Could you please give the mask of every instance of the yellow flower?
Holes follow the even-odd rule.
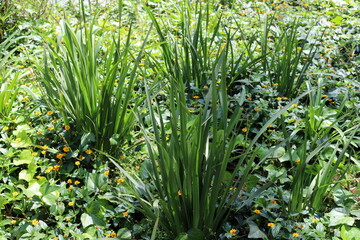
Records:
[[[70,126],[68,125],[67,125],[63,128],[66,130],[70,130]]]
[[[277,201],[275,200],[271,200],[269,201],[273,204],[277,204]]]
[[[283,99],[280,97],[275,98],[279,101]]]
[[[73,180],[69,179],[68,178],[67,183],[71,184],[73,182],[71,181]]]
[[[19,195],[19,193],[18,192],[14,192],[11,194],[15,197]]]
[[[197,96],[193,96],[194,99],[198,99],[200,97],[196,95]]]
[[[9,129],[10,128],[6,126],[4,127],[3,128],[4,131],[8,131]]]
[[[84,152],[87,154],[91,154],[92,152],[92,150],[90,149],[88,149]]]
[[[105,175],[109,175],[110,172],[109,171],[105,171],[104,174]]]
[[[125,216],[128,216],[129,213],[126,211],[121,213],[123,214],[121,215]]]
[[[76,185],[80,184],[80,181],[77,180],[73,183]]]
[[[64,153],[65,152],[69,152],[70,151],[70,147],[66,146],[63,148]]]
[[[278,86],[279,84],[278,83],[274,83],[274,86]]]
[[[312,221],[316,222],[320,220],[316,218],[314,218],[313,217]]]
[[[195,113],[195,110],[188,110],[189,113]]]
[[[68,221],[66,222],[70,221],[70,219],[68,216],[66,219],[65,217],[65,221]]]
[[[74,201],[73,203],[72,201],[68,203],[68,206],[74,206]]]
[[[135,166],[135,169],[138,170],[140,169],[140,166]]]
[[[11,223],[12,224],[16,224],[18,222],[16,220],[12,220]]]
[[[24,68],[24,66],[22,65],[18,65],[19,70],[20,69]]]
[[[80,161],[76,161],[75,164],[75,165],[79,166],[81,164]]]
[[[52,165],[51,167],[50,165],[45,171],[46,173],[50,173],[53,169]]]
[[[122,155],[120,157],[121,160],[125,159],[125,157],[126,156]]]
[[[110,237],[115,238],[117,236],[115,232],[112,232],[110,235]]]
[[[50,126],[49,128],[48,126],[48,130],[54,130],[54,126]]]
[[[260,109],[257,108],[253,111],[257,112],[261,110]]]
[[[261,212],[261,211],[257,209],[256,208],[253,212],[257,214],[260,214]]]
[[[269,86],[267,85],[263,85],[264,88],[267,88]]]
[[[53,169],[56,173],[57,170],[58,172],[60,168],[60,165],[55,165]]]
[[[32,221],[32,225],[36,225],[40,223],[39,222],[37,219],[33,219]]]
[[[24,101],[28,101],[30,99],[27,97],[25,97],[21,100]]]
[[[71,185],[68,189],[71,191],[72,189],[73,191],[73,187]]]
[[[247,132],[248,131],[247,128],[242,128],[242,132]]]
[[[292,236],[296,238],[300,236],[299,235],[298,233],[293,233]]]
[[[85,158],[81,155],[79,155],[78,158],[80,160],[84,160]]]
[[[232,235],[236,235],[237,231],[236,229],[232,229],[228,232]]]
[[[65,156],[61,153],[60,153],[55,156],[59,159],[61,159]]]
[[[275,225],[275,223],[268,223],[268,225],[267,223],[268,227],[274,227]]]
[[[295,104],[292,104],[293,107],[297,107],[299,105]]]
[[[321,96],[324,98],[326,98],[328,96],[325,94]]]
[[[47,114],[49,115],[51,115],[55,112],[51,111],[48,111]]]
[[[125,181],[125,180],[120,178],[120,179],[117,180],[117,183],[124,183]]]
[[[300,159],[295,160],[296,163],[299,163],[300,161]]]
[[[182,194],[181,189],[180,191],[179,189],[177,193],[180,197]]]

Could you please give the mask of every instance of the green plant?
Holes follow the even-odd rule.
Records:
[[[261,47],[262,55],[267,57],[263,59],[262,64],[263,70],[267,75],[271,84],[277,87],[280,96],[293,97],[297,95],[305,80],[306,73],[316,52],[315,44],[307,44],[310,31],[308,31],[304,39],[299,40],[297,31],[300,25],[299,20],[294,20],[289,27],[282,30],[278,34],[276,31],[272,31],[273,28],[280,28],[273,23],[274,19],[274,15],[270,19],[266,19],[262,38],[260,43]],[[274,42],[271,44],[268,42]],[[319,37],[321,38],[323,34]]]
[[[105,39],[99,39],[96,35],[94,17],[89,28],[85,27],[75,32],[65,21],[62,25],[63,36],[59,37],[57,42],[49,40],[44,66],[40,68],[44,79],[42,83],[47,100],[52,107],[59,109],[64,118],[65,123],[68,124],[68,118],[74,121],[79,128],[94,135],[98,149],[109,151],[119,149],[125,141],[134,124],[134,115],[132,111],[143,99],[140,95],[134,94],[133,87],[136,80],[136,72],[146,40],[134,60],[130,51],[130,44],[131,28],[121,49],[120,33],[117,39],[113,39],[110,45],[105,46]],[[119,13],[121,18],[122,4],[119,0]],[[54,49],[49,45],[55,45]],[[101,59],[101,55],[106,56]]]

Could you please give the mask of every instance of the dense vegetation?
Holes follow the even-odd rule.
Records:
[[[360,232],[360,162],[359,155],[360,133],[359,100],[360,56],[360,4],[354,0],[274,0],[252,1],[246,0],[96,1],[0,0],[0,239],[192,239],[335,239],[356,240]]]

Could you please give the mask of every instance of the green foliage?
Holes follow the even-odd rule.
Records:
[[[134,117],[132,109],[137,107],[143,97],[134,95],[133,88],[136,78],[136,70],[143,52],[139,52],[136,59],[132,59],[130,51],[130,30],[124,45],[121,49],[120,38],[112,40],[110,45],[106,47],[104,42],[97,38],[93,20],[89,28],[81,29],[75,32],[65,21],[62,25],[63,36],[58,37],[57,43],[49,40],[54,47],[48,46],[44,66],[41,70],[44,78],[43,84],[49,104],[60,110],[67,125],[69,117],[83,131],[94,134],[98,149],[109,151],[120,150],[134,125]],[[100,55],[105,55],[104,59],[100,59]],[[130,66],[133,60],[135,66]]]

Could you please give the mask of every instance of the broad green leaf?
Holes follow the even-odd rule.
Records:
[[[129,229],[125,228],[121,228],[117,233],[117,237],[121,239],[130,239],[132,238],[131,231]]]
[[[105,226],[106,224],[107,223],[103,220],[92,214],[84,213],[81,216],[81,222],[83,227],[85,228],[92,225]]]
[[[87,176],[85,184],[85,187],[90,190],[96,191],[103,187],[107,184],[107,179],[105,175],[103,174],[89,173]]]
[[[32,156],[32,151],[30,150],[23,150],[20,154],[19,159],[13,161],[14,165],[28,164],[32,162],[34,158],[34,156]]]
[[[360,233],[360,228],[343,225],[341,228],[341,230],[340,235],[343,240],[355,240],[359,239]]]
[[[55,205],[58,198],[59,197],[57,197],[53,194],[49,193],[51,194],[48,194],[42,197],[43,202],[49,206]]]
[[[336,211],[334,208],[328,215],[330,218],[329,226],[334,226],[346,224],[345,225],[353,226],[355,219],[344,213]]]
[[[253,221],[249,221],[248,223],[250,227],[250,231],[248,235],[248,238],[255,238],[268,239],[268,238],[265,233],[261,231],[257,225]]]
[[[11,141],[11,146],[15,148],[26,148],[32,145],[32,141],[24,130],[16,135],[16,139],[12,142]]]

